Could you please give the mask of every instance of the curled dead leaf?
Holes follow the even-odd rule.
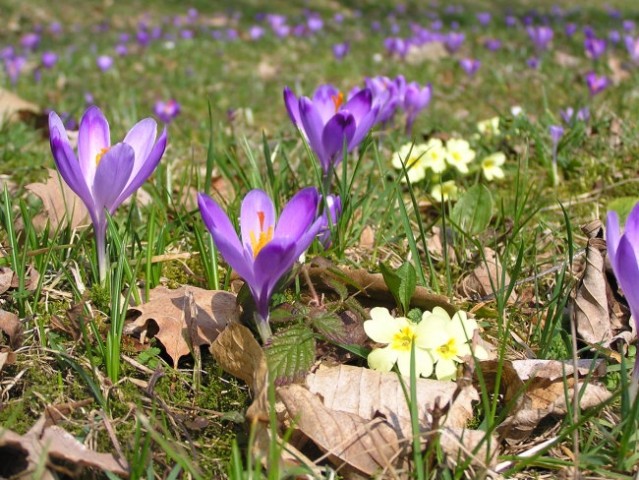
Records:
[[[0,88],[0,125],[6,122],[24,121],[30,118],[44,117],[41,109],[36,104],[26,101],[10,91]]]
[[[146,303],[130,309],[130,313],[139,315],[135,320],[126,324],[123,332],[128,335],[145,337],[154,335],[162,344],[176,367],[180,357],[190,353],[189,345],[196,347],[211,344],[226,325],[238,319],[238,313],[235,296],[229,292],[205,290],[197,287],[187,286],[172,290],[162,286],[150,291],[150,300]],[[186,292],[192,293],[192,300],[197,306],[197,314],[195,320],[195,328],[190,328],[187,324],[188,317],[187,308],[191,312],[190,297]]]
[[[501,289],[507,288],[510,283],[510,278],[507,272],[502,271],[502,267],[496,252],[489,248],[484,248],[483,250],[485,261],[481,260],[479,265],[470,274],[463,278],[457,288],[458,292],[466,298],[473,299],[489,297],[499,293]],[[508,299],[508,302],[513,302],[517,299],[513,289]]]
[[[0,267],[0,294],[5,293],[11,286],[14,273],[9,267]]]

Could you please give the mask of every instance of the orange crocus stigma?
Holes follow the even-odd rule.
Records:
[[[96,164],[96,166],[98,166],[103,156],[109,151],[110,147],[105,147],[101,149],[100,150],[100,151],[96,156],[95,160]]]
[[[344,96],[342,92],[338,92],[336,95],[330,96],[333,101],[335,108],[335,112],[337,112],[344,102]]]
[[[257,214],[259,222],[259,231],[257,235],[255,231],[250,231],[250,242],[254,258],[256,257],[263,247],[271,241],[273,237],[273,227],[271,224],[265,232],[264,225],[265,215],[263,211],[258,211]]]

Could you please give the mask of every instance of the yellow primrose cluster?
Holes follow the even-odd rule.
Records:
[[[411,348],[414,344],[416,376],[430,377],[434,372],[438,380],[448,380],[456,378],[457,364],[462,363],[472,354],[479,359],[487,359],[487,353],[483,347],[477,346],[471,351],[471,340],[478,325],[474,319],[469,319],[465,311],[459,311],[451,317],[442,307],[435,307],[432,312],[425,311],[420,322],[416,323],[405,317],[393,317],[386,308],[376,307],[370,311],[371,320],[364,321],[365,332],[374,342],[388,345],[373,350],[368,357],[368,364],[373,370],[390,371],[396,363],[400,373],[405,376],[410,376]]]
[[[468,167],[476,160],[476,152],[467,140],[459,138],[451,138],[445,142],[437,138],[431,138],[425,143],[418,144],[408,143],[403,145],[392,156],[392,166],[400,171],[404,166],[408,175],[402,175],[402,182],[408,181],[412,184],[420,182],[429,176],[435,181],[430,195],[437,201],[453,200],[457,198],[458,188],[454,180],[441,181],[441,177],[447,170],[451,169],[461,175],[467,175],[472,170]],[[504,172],[502,168],[506,158],[502,152],[496,152],[483,158],[479,164],[484,178],[488,181],[504,178]],[[499,134],[499,116],[478,123],[477,128],[483,137],[490,137]]]

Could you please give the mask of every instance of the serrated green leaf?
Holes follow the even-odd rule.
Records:
[[[380,269],[386,284],[398,305],[402,310],[402,312],[407,312],[410,306],[410,302],[416,287],[416,273],[415,269],[410,262],[405,262],[397,271],[393,271],[383,263],[380,264]]]
[[[344,341],[345,333],[344,324],[341,318],[337,314],[331,313],[325,313],[311,317],[312,326],[319,334],[328,339],[335,342]]]
[[[265,350],[270,373],[278,384],[289,383],[301,377],[308,372],[315,360],[315,348],[316,344],[313,331],[304,324],[298,324],[279,332],[273,337],[272,342]]]
[[[336,292],[339,296],[341,301],[344,301],[348,296],[348,290],[346,286],[341,282],[336,279],[330,278],[325,279],[326,284]]]
[[[484,231],[488,226],[492,217],[493,203],[492,196],[489,189],[484,184],[476,184],[467,191],[457,202],[452,211],[450,216],[452,221],[463,231],[470,235],[476,235]]]

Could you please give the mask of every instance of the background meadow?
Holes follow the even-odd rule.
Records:
[[[637,404],[628,392],[636,339],[627,303],[607,262],[603,226],[608,209],[625,218],[638,199],[636,177],[639,52],[639,12],[631,2],[415,2],[319,2],[312,4],[241,2],[65,2],[64,8],[52,2],[4,0],[0,41],[0,292],[0,476],[12,478],[283,478],[304,475],[320,478],[388,477],[445,478],[633,478],[637,462]],[[332,243],[326,250],[317,240],[307,252],[305,266],[273,297],[271,316],[276,341],[265,349],[272,386],[253,364],[234,371],[230,364],[262,355],[244,336],[208,349],[232,317],[250,326],[251,298],[218,252],[199,214],[196,194],[209,193],[236,223],[244,194],[257,187],[269,193],[279,211],[300,188],[322,185],[322,174],[312,151],[288,116],[282,90],[308,96],[328,82],[347,95],[376,76],[381,97],[399,76],[433,90],[408,130],[405,95],[390,120],[375,125],[366,139],[337,165],[328,182],[342,200],[343,214],[331,227]],[[331,449],[345,434],[297,422],[326,392],[310,398],[296,389],[322,368],[351,367],[364,376],[372,343],[362,326],[375,306],[415,320],[436,307],[471,312],[478,323],[476,345],[487,351],[489,360],[466,357],[453,381],[440,379],[443,391],[394,386],[392,392],[343,380],[336,385],[358,402],[371,396],[403,398],[409,436],[397,440],[396,461],[379,461],[380,445],[393,443],[373,436],[372,447],[338,454]],[[168,146],[154,175],[108,221],[110,269],[105,283],[99,282],[92,226],[55,171],[47,124],[47,113],[55,110],[71,133],[90,105],[98,105],[108,120],[114,142],[145,116],[167,125]],[[346,423],[333,405],[318,422]],[[463,428],[474,433],[446,444],[447,433]],[[347,417],[371,429],[372,418]],[[294,392],[305,399],[292,414]],[[289,417],[272,413],[284,401]],[[285,452],[283,437],[301,452]],[[81,453],[79,444],[105,456]],[[53,426],[72,434],[72,442]]]

